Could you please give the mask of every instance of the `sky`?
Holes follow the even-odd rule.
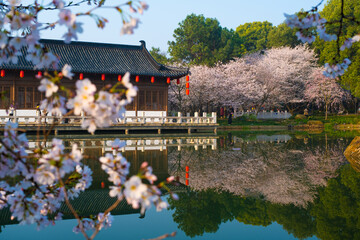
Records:
[[[320,0],[220,0],[217,1],[209,0],[144,0],[149,5],[149,9],[139,16],[141,23],[139,27],[133,35],[120,35],[120,31],[122,24],[120,16],[115,10],[111,9],[102,10],[97,12],[107,18],[109,22],[104,29],[97,29],[96,25],[92,19],[88,18],[77,19],[83,23],[84,32],[79,36],[78,41],[96,42],[122,44],[136,45],[140,45],[139,40],[145,40],[146,46],[149,50],[153,47],[159,47],[163,53],[168,51],[168,41],[173,40],[173,32],[186,17],[188,15],[193,13],[198,14],[202,14],[206,17],[211,18],[215,18],[219,21],[221,26],[234,30],[241,24],[257,21],[268,21],[276,25],[281,24],[284,20],[284,13],[292,14],[302,9],[309,10],[320,2]],[[60,39],[65,32],[65,28],[58,27],[54,30],[42,33],[42,38],[55,39]],[[107,4],[112,5],[118,4],[123,0],[107,0]],[[55,13],[53,12],[43,17],[46,21],[50,21]],[[78,10],[83,12],[84,8],[79,7]]]

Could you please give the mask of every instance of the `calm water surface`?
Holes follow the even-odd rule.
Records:
[[[356,172],[356,163],[349,164],[343,153],[355,135],[330,134],[254,133],[225,132],[215,136],[194,135],[190,136],[134,137],[126,139],[127,146],[123,153],[131,163],[131,173],[135,174],[143,161],[147,161],[153,166],[155,174],[162,179],[173,174],[180,184],[171,188],[179,195],[180,200],[174,201],[163,195],[169,201],[170,209],[159,213],[153,207],[142,216],[123,202],[112,212],[114,218],[113,227],[101,232],[96,239],[151,239],[166,233],[177,232],[177,236],[169,239],[350,239],[360,239],[360,173]],[[64,136],[68,148],[75,143],[82,147],[85,155],[90,156],[85,162],[94,170],[92,187],[72,203],[76,209],[84,216],[104,211],[114,200],[108,196],[108,191],[101,188],[102,183],[108,186],[107,177],[100,169],[100,164],[96,160],[100,155],[111,151],[109,144],[113,137],[103,136],[90,138],[86,136]],[[13,240],[28,239],[83,239],[82,235],[73,233],[72,229],[76,224],[67,207],[63,205],[62,210],[66,219],[38,232],[35,226],[24,226],[10,220],[10,213],[5,209],[0,212],[0,239]],[[189,169],[189,175],[186,179],[186,165]]]

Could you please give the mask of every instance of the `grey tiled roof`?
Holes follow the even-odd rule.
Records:
[[[165,66],[156,62],[152,57],[146,48],[144,41],[140,41],[141,45],[138,46],[83,42],[71,42],[70,44],[66,44],[62,41],[58,40],[40,40],[49,50],[60,58],[59,69],[49,69],[52,70],[60,70],[64,64],[68,64],[72,66],[72,71],[79,73],[119,74],[122,75],[129,71],[132,75],[163,77],[178,78],[188,74],[188,69]],[[23,55],[20,56],[18,64],[9,64],[1,67],[6,69],[33,70],[35,65],[25,60],[25,49],[23,49]]]

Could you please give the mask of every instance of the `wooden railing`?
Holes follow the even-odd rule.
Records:
[[[211,125],[217,123],[217,117],[215,112],[211,113],[211,117],[205,112],[201,118],[196,111],[193,117],[188,114],[185,116],[178,112],[178,116],[127,116],[122,119],[118,118],[118,122],[114,123],[114,125],[120,125],[124,124],[133,125],[159,124],[186,125]],[[9,121],[16,122],[20,125],[27,125],[50,124],[56,122],[62,125],[66,124],[71,125],[81,125],[84,120],[91,118],[87,116],[27,116],[0,116],[0,124],[4,124]]]
[[[184,147],[194,147],[195,151],[202,147],[204,149],[210,146],[213,151],[217,148],[217,138],[172,138],[170,139],[155,139],[147,140],[143,139],[135,140],[124,140],[125,146],[120,151],[133,150],[138,150],[157,149],[161,151],[168,147],[175,147],[179,150]],[[113,152],[111,145],[112,140],[88,140],[63,140],[64,142],[68,142],[70,146],[64,148],[71,150],[73,145],[77,144],[82,151],[86,149],[97,149],[101,148],[103,154],[106,152]],[[34,140],[29,142],[29,148],[33,149],[39,146],[39,144],[43,142]],[[44,147],[48,149],[52,147],[52,141],[48,141],[44,143]],[[91,144],[86,144],[87,141]]]

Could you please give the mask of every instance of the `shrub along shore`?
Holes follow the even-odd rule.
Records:
[[[283,120],[258,120],[250,117],[244,117],[234,118],[231,124],[228,124],[228,120],[223,118],[218,119],[219,126],[218,130],[293,130],[306,130],[310,129],[317,130],[315,129],[324,130],[360,130],[360,115],[356,114],[348,115],[330,115],[325,121],[325,117],[320,115],[298,117],[293,117],[289,119]]]

